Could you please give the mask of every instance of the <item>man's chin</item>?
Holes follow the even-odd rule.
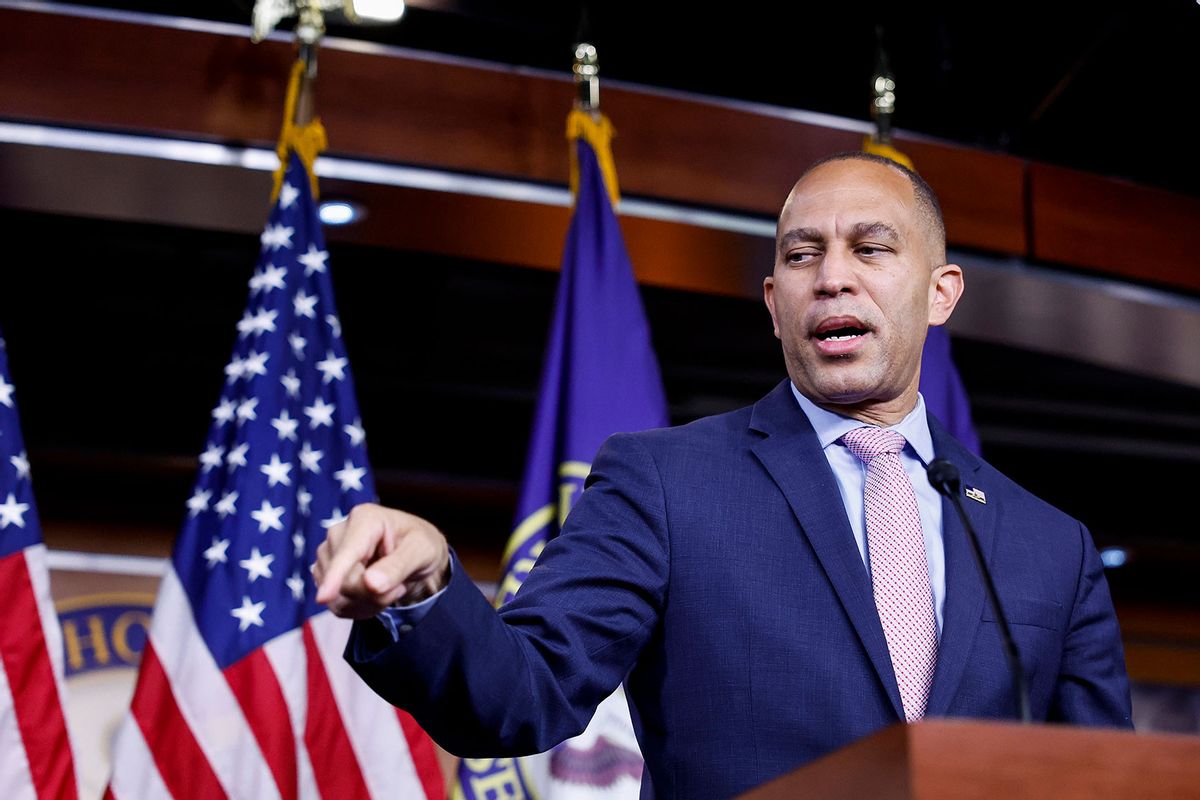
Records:
[[[793,379],[801,393],[815,402],[843,405],[857,404],[875,399],[880,390],[879,382],[855,369],[853,365],[847,364],[841,369],[822,370],[816,381],[797,382]]]

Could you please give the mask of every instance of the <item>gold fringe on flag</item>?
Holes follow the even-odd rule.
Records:
[[[326,132],[318,117],[314,117],[310,122],[299,126],[295,124],[295,111],[303,73],[306,67],[305,62],[301,59],[296,61],[292,68],[287,91],[282,128],[276,152],[281,162],[275,171],[271,202],[275,202],[279,194],[288,162],[289,153],[293,151],[299,156],[309,175],[314,199],[318,196],[318,183],[314,168],[315,159],[327,146]]]
[[[611,150],[611,140],[615,135],[615,130],[606,116],[599,112],[573,109],[568,116],[566,134],[569,141],[573,143],[580,138],[589,143],[596,155],[613,207],[617,207],[620,197],[614,161]],[[579,187],[579,169],[575,147],[570,149],[570,187],[573,195],[577,195]]]
[[[911,170],[915,171],[913,163],[909,157],[892,146],[878,141],[873,135],[868,135],[864,137],[863,148],[863,152],[883,157],[891,160]]]

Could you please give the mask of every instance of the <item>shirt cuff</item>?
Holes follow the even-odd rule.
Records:
[[[405,634],[412,630],[428,613],[445,592],[450,582],[446,581],[448,585],[426,599],[412,605],[394,606],[385,609],[377,614],[376,618],[380,623],[393,641],[397,641]],[[453,559],[451,559],[449,570],[451,578],[454,570]]]

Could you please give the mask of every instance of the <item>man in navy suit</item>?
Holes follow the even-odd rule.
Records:
[[[923,469],[935,455],[955,463],[1029,679],[1034,719],[1129,727],[1129,695],[1118,628],[1099,558],[1084,526],[1029,494],[958,444],[926,411],[916,389],[926,328],[946,322],[964,289],[961,268],[945,262],[945,232],[935,197],[920,178],[893,163],[856,153],[819,162],[797,182],[780,215],[774,271],[764,282],[764,294],[790,377],[754,406],[675,428],[613,436],[597,455],[588,484],[559,537],[548,545],[515,599],[498,614],[473,586],[434,525],[400,511],[362,505],[331,531],[314,567],[321,602],[357,622],[346,653],[352,665],[383,697],[409,710],[442,746],[460,755],[485,757],[540,752],[584,730],[596,705],[624,680],[646,765],[643,794],[663,798],[730,797],[894,722],[926,716],[1013,717],[1015,701],[998,631],[960,523],[924,481]],[[928,613],[929,678],[915,700],[898,688],[904,671],[873,595],[873,536],[866,468],[842,437],[865,426],[902,435],[899,457],[920,517],[911,530],[926,559],[904,592]]]

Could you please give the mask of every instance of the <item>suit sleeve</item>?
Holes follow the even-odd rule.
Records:
[[[1132,727],[1130,694],[1119,628],[1101,561],[1087,529],[1080,524],[1079,528],[1083,549],[1082,566],[1064,645],[1062,660],[1050,710],[1050,719],[1074,724]]]
[[[448,589],[417,625],[394,641],[376,619],[355,623],[346,651],[347,661],[379,695],[410,712],[439,745],[463,757],[517,756],[544,751],[584,730],[599,703],[624,680],[660,619],[666,592],[668,556],[663,493],[655,461],[635,436],[619,435],[608,440],[597,456],[586,488],[557,538],[548,544],[513,601],[497,614],[456,562]]]

